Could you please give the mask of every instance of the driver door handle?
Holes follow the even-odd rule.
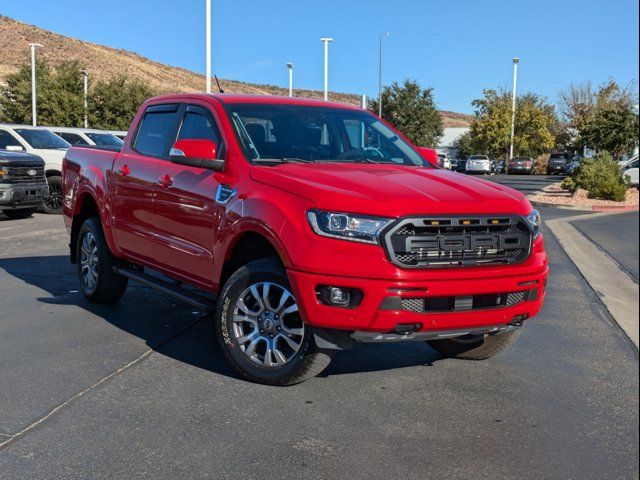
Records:
[[[128,166],[129,165],[123,164],[125,165],[121,165],[118,169],[118,173],[123,177],[127,177],[131,172]]]
[[[167,189],[173,185],[173,178],[168,174],[164,174],[158,181],[158,182],[163,189]]]

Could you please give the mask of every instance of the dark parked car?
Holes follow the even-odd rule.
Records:
[[[535,162],[533,158],[529,157],[515,157],[508,163],[508,174],[515,174],[517,173],[522,174],[527,174],[532,175],[535,171]]]
[[[547,169],[547,175],[560,174],[564,174],[567,172],[566,167],[570,160],[570,155],[563,153],[552,153],[548,162]]]
[[[491,160],[492,164],[492,172],[496,174],[499,174],[504,173],[505,169],[505,161],[501,159],[493,159]]]
[[[458,159],[457,163],[455,167],[455,168],[452,165],[452,169],[456,170],[454,171],[462,173],[466,173],[466,169],[467,159]]]
[[[49,190],[45,176],[45,161],[38,156],[21,152],[7,151],[0,148],[0,211],[12,219],[21,219],[30,217],[43,203],[49,194]]]

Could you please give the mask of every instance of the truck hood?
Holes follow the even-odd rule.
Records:
[[[29,152],[40,157],[45,161],[46,170],[53,169],[61,171],[62,169],[62,163],[67,150],[61,149],[30,149]]]
[[[442,169],[391,165],[318,163],[314,164],[284,164],[273,167],[261,166],[252,168],[251,175],[255,181],[286,191],[313,201],[319,209],[394,217],[416,214],[528,214],[532,207],[525,196],[518,191],[491,182]]]

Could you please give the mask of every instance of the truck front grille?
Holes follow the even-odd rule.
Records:
[[[532,233],[524,218],[517,216],[487,216],[457,217],[424,217],[400,219],[383,234],[383,243],[391,261],[402,268],[433,268],[464,267],[484,265],[509,264],[523,261],[529,256],[532,240]]]
[[[34,165],[28,165],[12,166],[8,167],[8,180],[12,183],[16,183],[20,184],[25,183],[41,183],[45,182],[44,166],[41,164],[36,164]],[[36,174],[29,174],[34,172]]]

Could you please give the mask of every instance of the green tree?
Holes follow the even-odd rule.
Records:
[[[154,96],[154,92],[144,83],[136,80],[130,80],[123,76],[119,76],[106,81],[99,81],[94,85],[89,98],[89,125],[94,128],[117,130],[127,130],[134,117],[139,106],[148,98]]]
[[[615,81],[611,80],[595,90],[589,82],[579,85],[572,84],[564,91],[560,93],[560,100],[561,110],[565,119],[574,133],[576,147],[581,148],[587,146],[592,149],[609,152],[616,156],[632,151],[638,144],[638,118],[632,109],[637,101],[637,94],[632,94],[633,84],[623,89]]]
[[[45,61],[41,60],[36,63],[36,71],[38,122],[41,125],[81,126],[83,119],[83,90],[81,68],[77,62],[63,62],[54,69],[49,66]],[[5,86],[0,87],[0,118],[5,122],[30,124],[32,120],[31,103],[31,69],[30,64],[23,64],[18,72],[7,77]]]
[[[475,109],[475,118],[472,122],[469,139],[464,139],[465,146],[474,148],[473,153],[505,158],[509,154],[511,129],[512,105],[511,93],[504,90],[496,90],[490,89],[484,91],[484,97],[471,102]],[[554,107],[547,103],[545,99],[534,93],[526,93],[518,97],[516,104],[516,112],[514,134],[514,155],[523,155],[535,157],[550,150],[555,146],[557,133],[561,130],[556,116]]]
[[[454,147],[457,153],[457,158],[461,159],[465,159],[474,154],[477,150],[477,149],[474,143],[474,139],[470,131],[467,131],[458,138],[455,142]]]
[[[402,85],[396,82],[384,88],[382,94],[382,117],[405,135],[417,146],[437,146],[439,140],[443,133],[443,126],[442,119],[435,105],[432,88],[422,89],[416,81],[405,80]],[[372,111],[378,111],[378,103],[375,99],[370,105]]]

